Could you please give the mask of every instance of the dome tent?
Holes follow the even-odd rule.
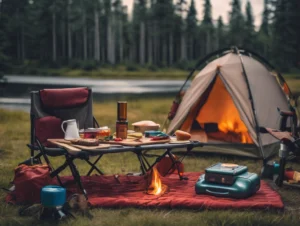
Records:
[[[199,63],[196,67],[197,69],[204,62],[214,57],[194,78],[189,87],[181,99],[178,94],[175,103],[179,104],[176,115],[174,111],[169,113],[170,123],[167,130],[168,134],[173,134],[178,128],[191,133],[192,139],[201,141],[207,147],[199,149],[199,151],[210,151],[228,154],[241,155],[266,159],[277,152],[279,142],[275,138],[268,134],[264,134],[260,133],[260,126],[262,126],[279,129],[280,117],[277,109],[286,110],[291,110],[290,100],[293,98],[291,92],[281,75],[272,72],[273,68],[267,61],[258,55],[247,50],[240,50],[236,47],[221,50],[211,54]],[[188,80],[192,75],[194,71],[189,74]]]

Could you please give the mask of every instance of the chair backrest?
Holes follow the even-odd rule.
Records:
[[[61,128],[62,121],[70,119],[76,119],[80,129],[82,129],[94,127],[94,120],[92,112],[92,92],[90,88],[84,87],[80,88],[72,88],[50,89],[45,89],[38,91],[31,91],[31,109],[30,113],[31,117],[31,144],[34,145],[36,137],[44,146],[50,146],[46,139],[53,138],[63,138],[64,134]]]

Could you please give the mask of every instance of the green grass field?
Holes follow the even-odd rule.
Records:
[[[300,197],[299,191],[292,189],[282,188],[277,190],[281,195],[286,206],[285,211],[279,212],[267,210],[263,211],[250,211],[244,210],[238,211],[224,210],[226,211],[198,210],[143,209],[132,208],[112,209],[94,209],[90,212],[95,216],[92,220],[79,216],[74,220],[59,223],[59,225],[129,225],[208,225],[297,225],[300,221],[300,213],[299,209]],[[9,187],[9,183],[13,178],[14,175],[13,170],[19,162],[29,157],[29,150],[25,147],[29,140],[30,128],[29,113],[0,110],[0,157],[2,161],[0,163],[0,187]],[[132,100],[128,103],[128,118],[130,123],[141,120],[146,119],[155,121],[162,124],[164,121],[172,101],[169,97],[164,99]],[[207,167],[216,162],[232,162],[248,166],[250,171],[259,173],[262,165],[261,161],[245,159],[236,157],[203,155],[189,156],[184,160],[185,171],[202,171]],[[54,225],[51,222],[39,221],[32,217],[22,217],[18,215],[19,206],[14,206],[6,204],[4,199],[7,192],[0,190],[0,225]],[[112,155],[105,155],[101,161],[101,165],[105,165],[105,173],[110,174],[118,174],[127,171],[139,171],[139,166],[134,155],[129,153],[124,154]],[[101,125],[113,126],[115,122],[116,102],[109,101],[102,103],[94,103],[94,109],[95,117]],[[77,161],[80,172],[86,172],[88,166],[81,161]],[[62,159],[53,157],[52,162],[58,165]],[[294,163],[291,165],[299,169],[299,165]],[[63,174],[67,175],[71,173],[67,169]]]
[[[190,210],[150,209],[127,208],[117,209],[92,209],[91,212],[95,218],[91,220],[81,216],[76,216],[76,219],[58,223],[39,221],[32,217],[22,217],[18,215],[19,206],[8,205],[4,201],[6,195],[6,191],[0,190],[0,226],[9,225],[76,225],[80,226],[89,225],[149,225],[153,226],[162,225],[227,225],[299,225],[300,219],[300,194],[299,190],[288,188],[280,188],[274,187],[281,195],[285,206],[285,210],[281,212],[267,210],[261,211],[246,210],[236,211],[226,210],[222,211],[208,210]],[[14,175],[14,169],[20,162],[29,157],[30,153],[26,145],[29,141],[30,135],[29,113],[4,110],[0,109],[0,157],[2,161],[0,163],[0,187],[9,187]],[[158,123],[163,124],[172,102],[172,98],[161,98],[157,99],[137,100],[130,100],[128,104],[128,119],[130,123],[141,120],[152,120]],[[187,156],[184,161],[185,171],[202,171],[207,167],[216,162],[231,162],[249,166],[249,171],[259,173],[262,165],[262,161],[236,157],[213,155],[206,155],[203,154],[194,156]],[[119,174],[125,171],[139,171],[139,166],[134,154],[127,153],[114,155],[105,155],[101,161],[101,165],[105,165],[104,171],[108,174]],[[116,104],[113,100],[94,104],[94,116],[101,125],[107,125],[114,129],[116,117]],[[298,91],[300,86],[300,81],[293,76],[287,81],[293,91]],[[87,172],[88,166],[81,161],[77,161],[80,172]],[[51,159],[55,166],[61,164],[63,160],[61,157]],[[288,165],[300,171],[300,163],[290,163]],[[64,170],[63,175],[70,175],[70,171]]]

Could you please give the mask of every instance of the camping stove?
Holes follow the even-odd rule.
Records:
[[[234,164],[225,164],[219,163],[209,167],[205,170],[205,174],[200,176],[195,186],[195,190],[197,194],[208,194],[216,196],[238,198],[245,198],[250,196],[254,194],[259,190],[260,186],[260,180],[257,174],[248,172],[248,168],[245,166],[241,166]]]

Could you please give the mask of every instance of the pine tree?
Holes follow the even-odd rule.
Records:
[[[203,38],[199,41],[203,44],[201,45],[206,47],[204,53],[205,55],[211,52],[214,48],[213,46],[218,46],[217,41],[214,43],[211,41],[215,39],[213,37],[217,34],[214,34],[214,29],[212,21],[212,7],[210,1],[211,0],[204,0],[204,7],[203,14],[204,14],[201,26],[200,32],[203,33]]]
[[[252,12],[252,7],[250,2],[248,1],[247,0],[246,6],[246,10],[245,27],[245,31],[244,36],[245,34],[244,44],[243,46],[249,49],[253,49],[253,47],[255,40],[255,35],[254,24],[254,20]]]
[[[187,58],[186,41],[186,34],[185,36],[186,30],[186,22],[187,21],[183,20],[183,15],[186,10],[185,9],[187,5],[187,1],[185,0],[178,0],[176,4],[176,11],[180,18],[179,24],[180,28],[180,52],[179,50],[180,54],[179,60],[182,62],[184,62]]]
[[[277,2],[276,7],[273,28],[274,26],[273,39],[273,54],[276,58],[275,59],[276,65],[280,67],[282,70],[287,71],[292,67],[299,66],[300,59],[299,56],[299,42],[300,38],[299,31],[300,28],[299,23],[300,19],[299,10],[300,8],[298,0],[282,0]]]
[[[187,24],[187,32],[193,32],[194,30],[197,26],[197,12],[195,7],[195,3],[194,0],[192,0],[189,8],[186,20]]]
[[[240,0],[232,0],[231,7],[232,5],[232,8],[229,15],[230,18],[229,23],[229,40],[231,45],[241,46],[243,44],[244,36],[244,26],[245,24],[243,14],[242,16],[241,5]]]
[[[194,46],[195,38],[195,33],[197,30],[197,13],[194,0],[192,0],[189,8],[186,20],[187,28],[186,30],[187,34],[187,53],[189,61],[194,59],[195,50]]]
[[[8,15],[4,13],[5,7],[3,2],[4,1],[0,2],[0,79],[1,81],[1,77],[5,70],[9,69],[8,68],[9,57],[6,51],[9,47],[9,43],[10,44],[6,34],[8,21],[9,21],[9,17]]]
[[[211,0],[204,0],[204,16],[202,22],[202,24],[208,25],[212,25],[212,7],[210,1]]]
[[[264,10],[262,16],[262,21],[260,29],[260,33],[264,33],[263,34],[268,36],[269,34],[269,23],[270,15],[269,4],[269,0],[264,0]]]
[[[246,25],[246,29],[250,32],[254,32],[254,20],[253,16],[251,3],[248,1],[247,0],[246,9],[246,19],[245,23]]]
[[[219,16],[217,23],[217,27],[216,36],[217,40],[216,41],[216,47],[217,49],[224,48],[226,45],[225,39],[226,41],[225,34],[224,25],[223,21],[222,16]]]

